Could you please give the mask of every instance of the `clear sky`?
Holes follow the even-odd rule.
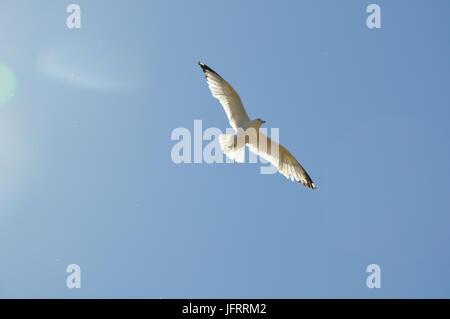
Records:
[[[188,298],[252,297],[257,298],[413,298],[450,297],[450,125],[450,37],[448,1],[236,1],[101,1],[1,0],[0,13],[0,297],[32,297],[89,298],[93,297]],[[179,126],[193,130],[194,120],[201,119],[204,127],[230,127],[221,106],[211,95],[197,63],[199,59],[215,69],[239,91],[251,118],[266,119],[266,127],[280,128],[280,141],[303,163],[318,187],[315,192],[285,179],[281,174],[259,175],[260,164],[173,164],[171,132]],[[373,2],[380,5],[382,29],[366,28],[366,6]],[[66,28],[66,8],[71,2],[81,5],[81,29]],[[82,269],[81,289],[66,288],[66,266],[77,263]],[[366,268],[370,263],[381,266],[381,289],[366,288]]]

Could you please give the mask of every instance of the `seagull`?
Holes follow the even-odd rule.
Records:
[[[280,145],[259,131],[259,127],[266,122],[258,118],[251,121],[238,94],[230,84],[222,78],[219,74],[202,62],[198,62],[204,74],[213,97],[217,98],[224,109],[230,124],[237,132],[236,134],[223,134],[219,136],[219,141],[222,151],[231,159],[237,162],[244,162],[244,145],[248,146],[251,151],[268,161],[277,168],[277,171],[292,181],[298,182],[311,189],[316,189],[316,186],[306,171],[291,153],[284,147]],[[249,138],[247,134],[250,129],[254,129],[257,133],[256,138]]]

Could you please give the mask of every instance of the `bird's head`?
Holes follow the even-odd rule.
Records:
[[[260,124],[261,125],[267,122],[261,119],[262,118],[258,118],[257,120]]]

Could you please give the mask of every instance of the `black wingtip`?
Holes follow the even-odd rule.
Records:
[[[302,185],[311,189],[314,190],[316,189],[316,186],[312,180],[309,180],[305,181],[298,181],[299,184],[303,184]]]
[[[202,62],[200,61],[199,60],[198,64],[202,69],[202,70],[205,74],[208,71],[213,73],[219,76],[220,76],[219,74]]]
[[[203,62],[199,61],[198,60],[198,65],[201,67],[203,72],[205,72],[205,71],[207,67]]]

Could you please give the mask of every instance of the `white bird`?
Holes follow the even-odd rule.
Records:
[[[269,162],[277,168],[279,172],[287,178],[300,183],[312,189],[316,188],[314,183],[306,171],[289,151],[259,131],[260,126],[266,122],[258,118],[254,120],[250,120],[238,94],[229,83],[228,83],[216,72],[202,62],[198,62],[204,73],[209,87],[213,96],[219,100],[225,111],[229,120],[230,124],[237,132],[236,134],[224,134],[220,135],[219,140],[223,152],[230,158],[238,162],[244,162],[244,146],[247,145],[252,152],[260,156]],[[252,129],[257,132],[254,138],[249,137],[249,131]]]

